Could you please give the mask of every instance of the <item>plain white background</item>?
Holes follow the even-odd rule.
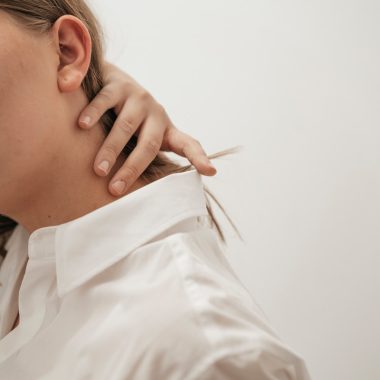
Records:
[[[234,268],[284,340],[305,359],[313,380],[380,380],[380,307],[379,303],[380,233],[380,2],[376,0],[261,1],[249,0],[160,0],[89,0],[105,28],[108,59],[119,65],[150,91],[165,108],[176,126],[199,139],[209,154],[237,145],[244,145],[242,153],[215,161],[219,174],[205,181],[225,207],[241,231],[246,242],[239,241],[221,214],[217,213],[227,232],[229,246],[227,254]]]

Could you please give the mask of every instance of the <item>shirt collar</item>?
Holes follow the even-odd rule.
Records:
[[[172,174],[151,183],[135,191],[72,221],[59,225],[40,228],[28,235],[28,257],[33,260],[55,257],[58,295],[62,296],[113,264],[137,248],[174,225],[188,218],[196,216],[203,216],[208,214],[201,176],[195,169],[187,172]]]

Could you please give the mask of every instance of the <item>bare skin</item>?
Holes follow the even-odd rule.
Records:
[[[200,142],[177,128],[167,114],[163,106],[143,87],[134,78],[108,62],[105,66],[105,86],[81,113],[78,124],[82,128],[91,128],[96,125],[102,115],[109,109],[113,108],[118,116],[116,121],[110,133],[105,140],[96,157],[93,168],[96,174],[100,176],[108,175],[107,171],[98,166],[105,161],[112,167],[116,159],[133,134],[138,137],[137,146],[118,171],[110,180],[109,190],[111,194],[118,195],[110,185],[121,178],[127,185],[125,192],[155,158],[157,152],[151,147],[160,147],[160,151],[170,151],[187,158],[201,175],[212,176],[216,174],[216,169],[209,160]]]
[[[2,189],[0,196],[0,213],[8,216],[22,225],[31,233],[42,227],[62,224],[86,214],[146,185],[138,176],[154,157],[154,152],[146,158],[146,149],[140,147],[126,162],[123,156],[116,157],[121,151],[99,150],[117,138],[121,141],[116,145],[122,147],[138,127],[138,123],[131,126],[129,134],[112,133],[106,141],[99,122],[78,129],[78,121],[84,113],[92,112],[92,120],[97,120],[105,109],[118,104],[101,105],[97,99],[89,105],[81,84],[87,72],[91,56],[91,41],[87,29],[79,20],[71,16],[64,16],[57,20],[49,34],[41,35],[28,32],[4,12],[0,12],[0,96],[2,100],[0,104],[0,130],[2,134],[1,147],[0,185]],[[180,132],[171,123],[161,138],[153,132],[153,121],[144,124],[139,145],[150,147],[153,140],[158,149],[171,150],[186,157],[206,175],[213,175],[217,172],[208,162],[199,142]],[[120,193],[113,191],[110,182],[115,175],[127,181],[128,187]],[[106,173],[99,171],[97,164],[107,158],[111,164],[111,169]],[[18,314],[11,330],[19,325]],[[139,169],[131,176],[131,165]],[[127,112],[119,107],[119,111],[126,117]]]
[[[21,224],[31,233],[42,227],[62,224],[86,214],[144,186],[144,182],[139,178],[132,178],[123,156],[117,157],[117,150],[111,157],[108,150],[102,150],[99,156],[100,148],[117,137],[116,132],[105,142],[101,125],[96,122],[89,128],[78,128],[78,121],[84,109],[92,110],[82,89],[81,84],[87,72],[91,55],[91,43],[87,28],[73,16],[64,16],[57,20],[49,34],[43,35],[31,33],[20,26],[7,13],[0,11],[0,99],[0,130],[2,134],[0,153],[0,185],[2,189],[0,196],[0,213],[9,217]],[[171,127],[160,141],[164,150],[172,150],[186,157],[204,170],[207,175],[215,175],[215,170],[206,161],[199,161],[198,154],[205,155],[199,143]],[[127,178],[128,188],[119,195],[110,189],[110,182],[115,174]],[[94,162],[99,162],[102,157],[111,160],[111,170],[107,173],[94,172]],[[131,157],[129,165],[138,161],[144,151],[140,149]],[[148,132],[154,129],[146,123],[144,136],[145,145],[151,140]],[[146,158],[137,168],[141,173],[148,162]],[[11,330],[19,325],[18,314]],[[123,134],[121,146],[129,136]]]
[[[57,20],[49,34],[32,34],[18,24],[4,12],[0,12],[0,96],[2,100],[0,104],[0,129],[2,134],[1,147],[0,185],[2,189],[0,196],[0,213],[9,217],[21,224],[31,233],[40,228],[64,223],[77,218],[118,199],[109,192],[108,188],[110,179],[126,160],[122,156],[118,157],[110,173],[104,177],[99,177],[93,170],[93,162],[104,140],[104,135],[99,123],[90,129],[77,128],[77,121],[81,112],[88,102],[81,85],[89,67],[91,56],[91,41],[88,31],[81,21],[72,16],[64,16]],[[137,179],[123,196],[145,185],[141,179]]]

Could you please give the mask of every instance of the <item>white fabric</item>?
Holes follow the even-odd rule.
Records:
[[[41,228],[29,235],[21,225],[17,226],[6,246],[8,253],[0,268],[0,379],[9,380],[141,380],[239,379],[276,380],[307,380],[309,376],[303,359],[282,342],[253,298],[239,280],[226,259],[214,230],[210,228],[201,176],[195,170],[188,172],[169,175],[75,220],[56,226]],[[19,309],[21,323],[10,332]]]

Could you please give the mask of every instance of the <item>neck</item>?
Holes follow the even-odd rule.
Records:
[[[22,225],[30,233],[42,227],[57,225],[73,220],[120,198],[112,195],[108,190],[110,180],[125,161],[125,157],[121,155],[110,172],[106,177],[100,177],[94,171],[93,167],[96,155],[104,141],[104,133],[99,124],[88,130],[84,130],[75,125],[70,126],[70,138],[60,146],[61,150],[52,157],[52,162],[48,164],[48,170],[41,170],[47,174],[44,178],[49,178],[37,187],[39,191],[34,191],[19,211],[19,215],[12,215],[12,218]],[[144,185],[142,180],[137,180],[123,196],[136,190]]]

